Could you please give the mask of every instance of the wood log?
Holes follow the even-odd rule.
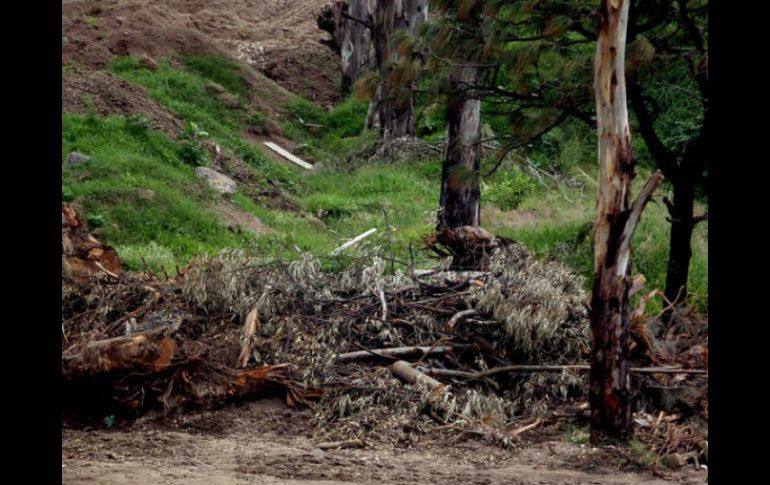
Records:
[[[391,365],[390,369],[392,374],[404,382],[412,384],[417,383],[426,387],[429,391],[439,393],[444,392],[446,386],[440,382],[414,368],[406,361],[400,360]]]
[[[160,372],[168,367],[177,352],[176,344],[167,334],[167,329],[160,329],[142,334],[95,341],[78,346],[62,354],[62,376],[66,379],[84,376],[92,376],[120,371],[138,370],[148,372]]]
[[[256,305],[248,314],[245,320],[242,332],[241,341],[241,352],[238,359],[238,367],[247,367],[248,362],[253,346],[253,337],[259,327],[258,309],[257,311]]]

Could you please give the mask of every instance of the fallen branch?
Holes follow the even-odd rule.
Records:
[[[590,365],[515,365],[510,366],[494,368],[484,371],[476,372],[472,372],[435,368],[422,368],[421,370],[427,374],[432,376],[443,377],[450,377],[472,379],[479,379],[500,373],[513,372],[561,372],[569,370],[582,371],[590,371]],[[707,374],[708,370],[698,369],[689,369],[665,367],[647,367],[645,368],[631,368],[629,372],[649,374],[655,373],[674,374]]]
[[[349,362],[370,359],[374,357],[393,358],[410,358],[421,357],[425,355],[440,354],[451,352],[456,349],[471,348],[475,348],[475,344],[453,344],[444,346],[428,347],[403,347],[383,349],[376,349],[351,352],[340,354],[336,357],[336,362]]]
[[[365,447],[365,443],[359,439],[350,439],[352,440],[329,442],[319,443],[316,447],[322,450],[327,449],[359,448]]]
[[[335,256],[345,249],[357,243],[363,239],[367,237],[376,232],[376,228],[373,228],[357,236],[351,240],[343,244],[332,251],[332,256]]]
[[[264,145],[276,152],[288,160],[306,169],[312,169],[314,166],[301,159],[292,154],[276,144],[272,142],[264,142]]]
[[[468,316],[474,315],[478,313],[478,311],[474,309],[467,310],[463,310],[458,312],[452,316],[447,324],[447,332],[453,332],[457,323],[464,318]]]
[[[525,432],[538,426],[544,422],[543,417],[538,417],[533,423],[518,428],[508,433],[512,436],[517,436]]]
[[[446,387],[445,385],[411,366],[408,362],[401,360],[391,365],[390,369],[392,374],[404,382],[412,384],[417,383],[425,386],[429,391],[439,393],[443,392]]]

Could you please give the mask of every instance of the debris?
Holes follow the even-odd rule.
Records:
[[[332,251],[332,256],[335,256],[339,254],[344,250],[354,245],[365,238],[376,232],[377,228],[373,228],[357,236],[351,240],[343,244]]]
[[[165,328],[158,331],[149,332],[144,334],[87,342],[62,354],[62,376],[66,379],[84,376],[90,376],[124,370],[139,370],[153,372],[158,372],[167,368],[171,363],[176,351],[176,344],[166,333]]]
[[[106,273],[113,277],[118,278],[123,269],[116,251],[111,247],[99,241],[90,234],[85,223],[70,205],[62,202],[62,263],[64,274],[82,280],[86,279],[96,273]]]
[[[446,391],[446,386],[411,366],[407,361],[400,360],[392,364],[390,368],[393,375],[397,377],[404,382],[411,384],[418,384],[423,385],[430,391],[440,393]]]
[[[402,358],[413,357],[421,357],[427,355],[440,354],[453,351],[455,349],[474,347],[474,345],[462,344],[452,345],[428,347],[404,347],[384,349],[367,350],[351,352],[338,355],[335,359],[339,362],[347,362],[364,360],[378,357],[387,358],[391,358],[398,357]]]
[[[318,443],[317,448],[321,450],[332,449],[355,448],[361,448],[365,447],[365,443],[359,439],[352,439],[352,440]]]
[[[306,169],[312,169],[314,166],[301,159],[292,154],[276,144],[272,142],[264,142],[264,145],[271,149],[288,160]]]

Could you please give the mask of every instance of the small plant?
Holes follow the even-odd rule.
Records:
[[[209,157],[202,143],[202,139],[208,136],[208,132],[201,130],[194,122],[189,122],[181,137],[186,140],[179,149],[179,156],[186,164],[194,166],[205,166],[209,165]]]
[[[177,263],[174,253],[168,248],[153,241],[146,244],[119,246],[117,250],[119,256],[129,269],[137,271],[141,271],[148,270],[155,273],[161,273],[164,269],[168,271],[174,268]]]
[[[94,29],[98,28],[98,18],[91,16],[85,16],[83,20],[90,27]]]
[[[535,182],[517,167],[498,174],[497,180],[490,184],[486,184],[482,183],[482,198],[488,200],[502,210],[512,210],[517,208],[523,201],[536,187]]]
[[[71,188],[66,186],[62,185],[62,201],[65,202],[71,202],[75,197],[75,195]]]
[[[628,444],[628,448],[631,455],[631,460],[638,465],[644,467],[649,467],[654,466],[657,462],[657,456],[645,446],[642,442],[637,439],[633,439]]]
[[[105,221],[104,216],[96,214],[86,216],[86,220],[87,224],[90,229],[94,229],[103,226]]]
[[[566,441],[572,444],[577,445],[581,445],[588,444],[589,440],[589,434],[585,429],[574,427],[569,429],[565,436]]]

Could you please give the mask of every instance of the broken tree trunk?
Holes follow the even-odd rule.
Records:
[[[176,344],[167,334],[167,329],[160,329],[142,334],[96,341],[86,343],[62,354],[62,375],[65,379],[111,373],[116,371],[137,370],[153,372],[160,372],[169,366],[176,353]]]
[[[358,78],[360,74],[368,69],[372,62],[372,43],[369,19],[369,8],[367,0],[348,0],[337,2],[324,8],[317,19],[318,27],[332,34],[333,39],[330,43],[336,52],[340,53],[341,61],[342,91],[343,95],[349,94],[353,84]]]
[[[478,84],[480,73],[479,67],[459,66],[454,68],[450,76],[451,93],[448,98],[446,112],[446,142],[443,156],[441,190],[437,229],[452,228],[463,226],[478,226],[480,222],[480,201],[479,168],[481,153],[480,99],[473,92],[472,87]]]
[[[594,83],[597,111],[599,171],[596,216],[594,227],[594,278],[591,304],[592,356],[590,376],[591,442],[598,443],[603,438],[626,440],[632,436],[631,404],[628,353],[629,326],[630,250],[631,239],[646,204],[662,178],[661,172],[655,173],[632,205],[630,201],[631,184],[634,174],[634,162],[628,120],[625,80],[625,53],[626,31],[630,0],[602,0],[598,35]]]

